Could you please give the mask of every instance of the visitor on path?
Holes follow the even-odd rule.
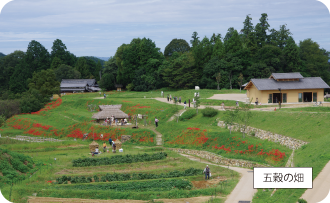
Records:
[[[98,147],[96,147],[94,153],[93,151],[92,156],[96,155],[94,154],[99,154],[99,150]]]
[[[181,95],[179,98],[179,102],[181,105]]]
[[[115,119],[115,124],[117,127],[118,120],[119,119]]]
[[[170,94],[170,102],[172,100],[172,96]]]
[[[167,100],[169,103],[169,95],[167,95]]]
[[[109,138],[109,143],[111,147],[112,145],[112,140],[113,139]]]
[[[125,117],[124,122],[124,124],[127,124],[127,119]]]
[[[108,116],[107,119],[104,120],[104,124],[107,126],[109,119],[108,121]]]
[[[103,144],[103,151],[106,152],[107,146],[105,142]]]
[[[106,98],[106,94],[104,92],[104,100]]]
[[[125,125],[124,124],[124,120],[122,118],[121,120],[121,126]]]
[[[209,179],[209,178],[211,174],[210,168],[207,166],[209,165],[207,165],[203,172],[205,175],[205,180]]]
[[[116,151],[116,146],[115,142],[112,142],[112,146],[114,154]]]
[[[186,101],[184,101],[184,109],[186,109]]]
[[[223,111],[224,109],[225,111],[224,106],[225,106],[223,101],[221,105]]]
[[[239,103],[237,99],[236,104],[236,106],[239,107]]]
[[[158,123],[159,121],[155,116],[155,123],[156,127],[158,127]]]

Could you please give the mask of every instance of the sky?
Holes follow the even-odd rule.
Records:
[[[86,56],[109,57],[114,55],[118,47],[123,44],[129,44],[133,38],[150,38],[163,51],[173,38],[184,39],[189,43],[193,32],[196,31],[201,39],[205,36],[210,37],[214,33],[219,33],[224,37],[229,27],[233,27],[239,31],[243,28],[243,22],[249,13],[254,27],[258,23],[262,13],[267,13],[270,27],[279,30],[280,25],[286,24],[297,44],[301,41],[309,38],[318,43],[320,47],[330,51],[330,16],[328,8],[321,2],[314,0],[13,0],[5,5],[1,11],[0,18],[0,51],[6,55],[18,50],[26,51],[30,41],[35,40],[41,43],[50,52],[54,40],[59,39],[66,45],[68,51],[78,56]]]

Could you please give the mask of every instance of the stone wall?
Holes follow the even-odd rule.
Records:
[[[263,130],[248,126],[247,127],[245,131],[245,132],[247,135],[254,136],[261,139],[270,141],[278,143],[282,145],[286,146],[291,149],[297,149],[304,145],[308,144],[308,142],[307,142],[289,137],[278,134]],[[238,131],[242,132],[244,130],[240,128],[238,124],[236,124],[232,126],[232,131]],[[219,121],[217,125],[223,128],[227,128],[227,126],[224,121]]]
[[[175,151],[175,152],[184,154],[195,155],[202,158],[209,160],[220,165],[232,166],[237,167],[251,168],[256,167],[266,167],[266,163],[265,165],[263,165],[250,161],[235,159],[233,159],[225,158],[221,156],[210,152],[204,151],[187,149],[173,148],[169,148],[169,150]]]

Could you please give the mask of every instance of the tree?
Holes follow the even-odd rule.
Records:
[[[197,71],[195,65],[195,61],[193,56],[191,52],[187,52],[178,57],[178,53],[173,54],[173,60],[169,62],[164,62],[162,66],[163,71],[164,79],[169,85],[170,87],[175,88],[180,88],[187,89],[192,87],[196,85],[198,81],[197,75]]]
[[[296,44],[292,37],[289,37],[283,50],[283,54],[285,62],[284,72],[300,72],[301,70],[302,62],[300,58],[300,52],[299,48]]]
[[[219,72],[215,74],[214,77],[216,78],[217,84],[217,90],[220,90],[219,84],[221,79],[221,73]]]
[[[240,92],[241,92],[241,88],[243,84],[243,80],[244,78],[242,73],[241,72],[238,78],[238,83],[240,88]]]
[[[51,66],[50,68],[54,70],[58,68],[61,64],[64,64],[62,60],[60,58],[56,57],[54,57],[52,61]]]
[[[233,30],[231,34],[231,37],[227,39],[224,43],[225,48],[225,52],[228,54],[233,54],[237,53],[241,48],[242,50],[242,43],[239,37],[237,30]],[[226,36],[227,38],[227,35]]]
[[[56,78],[57,81],[61,82],[63,78],[64,79],[80,79],[81,77],[81,73],[72,67],[68,65],[62,64],[55,70],[54,71]]]
[[[252,98],[249,104],[242,104],[242,106],[239,110],[240,112],[238,117],[241,123],[240,124],[240,129],[242,129],[242,137],[245,138],[245,132],[251,120],[251,118],[253,115],[250,109],[252,108],[251,104]]]
[[[16,66],[14,71],[10,78],[9,85],[9,89],[14,93],[21,93],[26,91],[27,90],[28,90],[27,80],[29,75],[31,75],[30,71],[26,67],[24,63],[22,62],[17,65]]]
[[[98,82],[99,80],[100,82],[100,75],[102,68],[101,61],[99,60],[96,65],[94,76]]]
[[[62,60],[63,61],[67,61],[67,54],[66,52],[67,48],[63,42],[59,39],[56,39],[53,43],[51,54],[52,61],[55,57],[56,57]]]
[[[227,73],[225,71],[227,62],[223,59],[221,59],[217,56],[215,56],[204,65],[203,71],[203,75],[201,80],[200,85],[203,88],[212,89],[219,88],[220,89],[225,86],[226,83],[228,82],[226,78],[222,77],[218,84],[217,81],[214,81],[214,76],[216,76],[219,72],[221,76],[223,76]]]
[[[271,26],[268,23],[268,15],[266,13],[262,13],[261,16],[260,20],[259,18],[260,23],[257,24],[255,28],[257,41],[258,46],[260,47],[264,46],[268,38],[267,34],[268,28]]]
[[[190,40],[191,45],[193,46],[199,43],[199,39],[198,34],[197,32],[193,32],[192,37],[191,36],[192,40]]]
[[[43,97],[50,97],[54,94],[59,94],[60,90],[60,82],[57,81],[56,78],[54,71],[55,70],[49,69],[47,70],[43,70],[39,72],[35,72],[33,73],[33,77],[30,79],[28,79],[28,83],[29,89],[35,89],[39,91]]]
[[[29,70],[29,74],[25,76],[27,77],[25,78],[29,78],[31,77],[33,72],[38,72],[42,70],[45,70],[50,68],[50,55],[45,47],[38,42],[34,40],[32,40],[29,44],[27,50],[26,55],[24,60],[26,68]]]
[[[225,42],[231,38],[233,34],[233,32],[236,30],[232,27],[230,27],[227,31],[226,36],[225,34],[224,42]]]
[[[225,122],[228,126],[229,131],[230,129],[230,133],[231,135],[232,127],[235,123],[235,121],[236,121],[238,117],[239,109],[237,106],[234,110],[229,110],[225,111],[224,123]]]
[[[76,64],[75,69],[81,73],[81,78],[84,79],[89,79],[91,75],[89,71],[89,70],[86,59],[83,57],[79,57],[79,58]]]
[[[22,51],[14,51],[14,52],[8,55],[1,58],[0,59],[0,86],[2,89],[3,90],[7,90],[9,89],[9,85],[10,77],[13,75],[17,65],[24,59],[25,55],[26,54]]]
[[[115,89],[115,79],[114,75],[109,73],[105,73],[102,77],[100,81],[99,86],[103,89],[108,90],[106,91],[113,90]]]
[[[253,28],[252,18],[248,16],[251,14],[247,15],[245,21],[243,23],[244,26],[243,29],[244,38],[246,39],[251,32],[253,32],[254,26]]]
[[[38,111],[43,107],[45,102],[49,101],[49,97],[47,98],[43,97],[41,93],[38,90],[34,89],[29,89],[29,90],[23,93],[20,102],[20,109],[21,113],[29,113]]]
[[[166,46],[164,52],[164,56],[171,56],[174,52],[178,52],[182,53],[187,52],[190,50],[190,47],[188,43],[183,39],[177,39],[175,38]]]

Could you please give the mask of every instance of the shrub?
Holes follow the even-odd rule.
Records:
[[[303,199],[298,199],[298,203],[307,203],[307,201]]]
[[[208,107],[204,108],[206,109],[202,109],[201,113],[202,113],[204,117],[213,117],[217,115],[218,111],[216,109]]]
[[[196,110],[194,109],[188,109],[190,110],[186,110],[180,117],[179,120],[182,121],[188,120],[194,117],[195,115],[196,117]]]

